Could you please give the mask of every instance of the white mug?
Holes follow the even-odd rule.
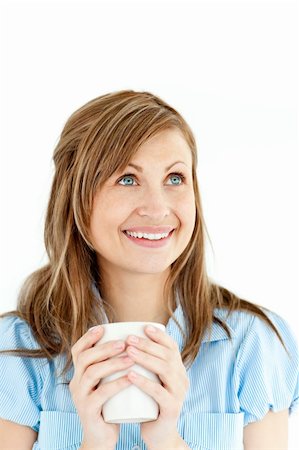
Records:
[[[103,418],[106,423],[120,423],[145,422],[158,419],[159,409],[157,402],[149,395],[133,384],[117,393],[103,404],[102,412]],[[126,341],[127,337],[132,334],[143,338],[150,339],[144,332],[144,327],[151,324],[165,332],[165,325],[160,323],[150,322],[116,322],[101,325],[104,329],[104,336],[94,345],[102,344],[109,341],[116,340],[121,340]],[[161,384],[161,382],[158,376],[152,372],[137,364],[135,364],[124,370],[119,371],[101,379],[99,385],[112,381],[123,376],[132,370],[153,381]],[[125,351],[114,357],[119,357],[125,355]]]

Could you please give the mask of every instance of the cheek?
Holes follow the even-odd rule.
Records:
[[[119,198],[114,198],[110,195],[103,195],[96,198],[93,207],[93,211],[91,217],[90,228],[93,235],[98,235],[101,231],[105,231],[105,232],[119,229],[124,221],[127,217],[129,213],[130,209],[130,202],[123,201],[119,201]]]
[[[178,208],[177,210],[180,215],[180,218],[182,222],[186,227],[191,228],[193,229],[195,224],[196,212],[194,193],[190,193],[181,198],[178,204]]]

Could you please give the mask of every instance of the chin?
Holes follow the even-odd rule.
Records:
[[[163,265],[159,266],[159,265],[155,263],[152,265],[148,264],[142,264],[142,263],[138,265],[138,266],[127,269],[131,272],[142,274],[157,274],[162,273],[169,269],[171,265],[165,266],[165,262]]]

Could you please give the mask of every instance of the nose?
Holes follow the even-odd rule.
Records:
[[[169,215],[171,210],[169,198],[165,192],[159,187],[157,188],[153,187],[143,191],[141,196],[138,202],[137,211],[140,216],[147,216],[152,218],[154,223],[159,223],[163,222],[163,218]]]

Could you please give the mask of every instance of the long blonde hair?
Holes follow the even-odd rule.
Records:
[[[76,110],[66,122],[54,152],[55,173],[46,215],[44,234],[45,245],[49,260],[48,264],[34,272],[26,279],[20,291],[16,310],[5,313],[1,317],[14,315],[24,319],[30,326],[41,350],[20,349],[7,351],[21,356],[53,358],[64,353],[67,357],[63,375],[72,365],[71,346],[92,326],[103,323],[104,317],[92,285],[100,279],[95,250],[89,239],[89,224],[94,194],[115,171],[124,169],[138,149],[146,140],[163,130],[171,128],[178,129],[183,133],[192,153],[193,164],[192,171],[196,208],[196,221],[192,237],[187,247],[172,265],[164,290],[168,312],[180,328],[185,340],[182,356],[183,363],[191,365],[199,351],[205,330],[211,333],[213,321],[219,323],[231,339],[226,323],[213,315],[215,308],[228,308],[228,315],[237,310],[249,311],[262,319],[272,328],[287,351],[278,331],[259,305],[242,299],[208,279],[205,263],[205,233],[208,234],[203,215],[196,171],[197,163],[197,152],[195,139],[189,126],[180,114],[160,98],[148,92],[138,92],[131,90],[122,90],[97,97]],[[173,315],[176,291],[179,296],[187,325],[187,332],[181,328]],[[106,312],[110,314],[108,304],[104,301]]]

